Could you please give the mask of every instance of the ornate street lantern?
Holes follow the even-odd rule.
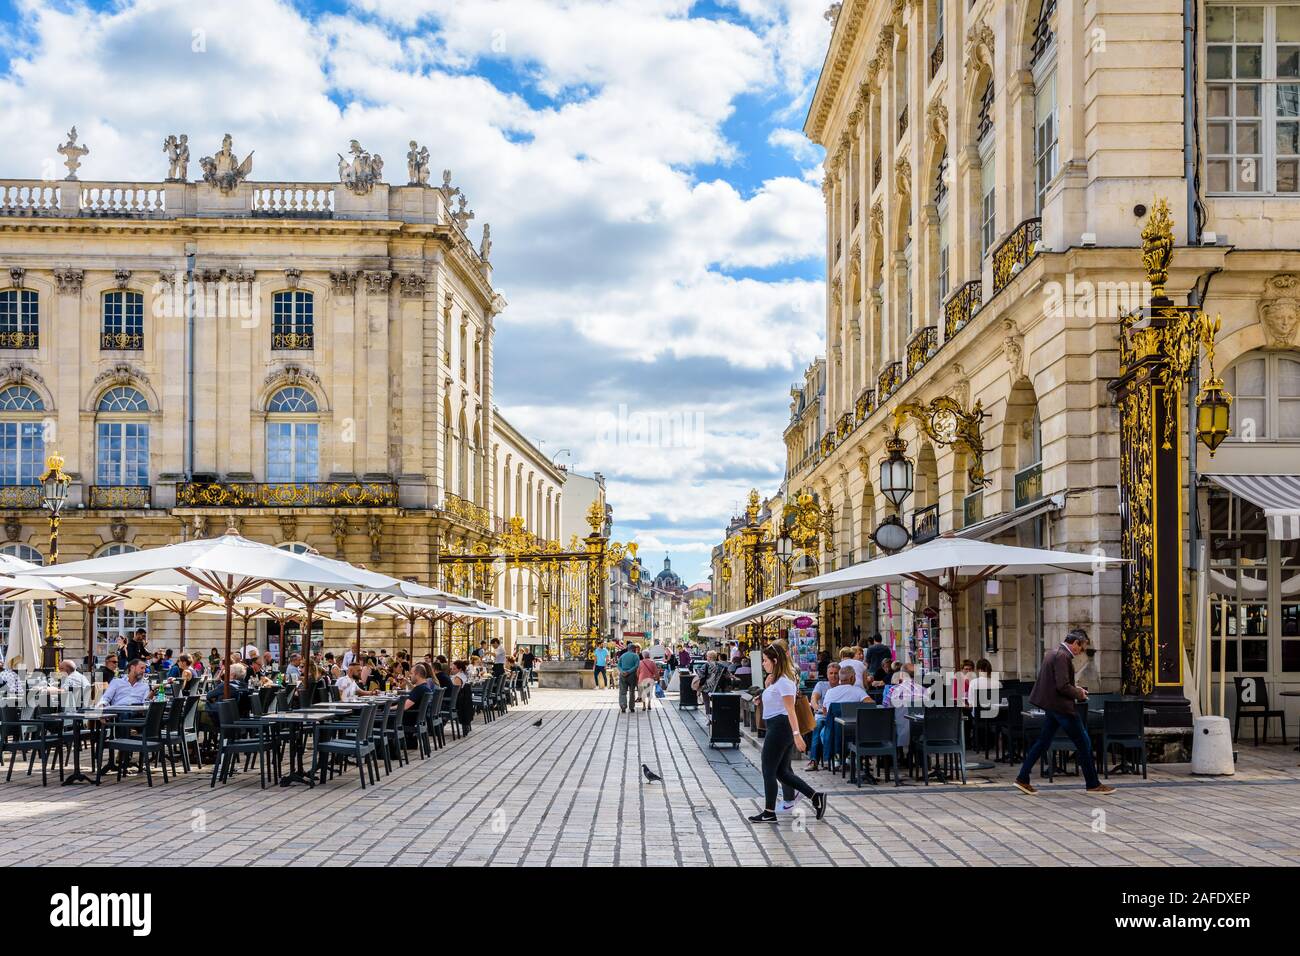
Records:
[[[1232,398],[1225,391],[1222,379],[1213,377],[1206,382],[1197,398],[1197,437],[1208,449],[1212,459],[1217,448],[1230,433],[1229,415]]]
[[[883,551],[891,554],[900,551],[905,548],[910,540],[910,535],[903,523],[897,515],[890,515],[877,528],[872,536],[873,541]]]
[[[905,455],[907,444],[895,430],[894,435],[886,441],[885,447],[889,457],[880,462],[880,491],[894,506],[898,510],[913,491],[914,464]]]
[[[47,471],[41,476],[42,490],[42,505],[53,515],[58,515],[66,501],[71,477],[62,471],[64,459],[55,451],[47,460]]]

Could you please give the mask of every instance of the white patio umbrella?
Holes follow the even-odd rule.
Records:
[[[280,589],[304,603],[308,634],[316,607],[327,598],[343,591],[381,589],[389,586],[370,573],[339,562],[337,567],[328,567],[301,554],[248,540],[232,530],[217,538],[198,539],[150,549],[70,563],[61,567],[62,572],[110,584],[149,586],[199,585],[219,597],[225,612],[225,660],[230,659],[235,600],[260,589]],[[223,695],[229,697],[229,670],[227,666]]]
[[[723,637],[728,628],[754,623],[762,627],[777,620],[792,620],[806,616],[816,618],[815,614],[782,607],[803,595],[798,589],[792,589],[743,609],[713,617],[711,622],[700,625],[697,631],[704,637]]]
[[[67,599],[79,605],[85,610],[83,630],[92,670],[94,666],[94,649],[92,633],[94,609],[121,598],[120,593],[112,588],[79,578],[60,574],[47,574],[42,567],[31,565],[26,570],[18,567],[29,563],[13,559],[16,563],[8,567],[13,573],[0,574],[0,600],[41,601]]]
[[[945,535],[919,546],[798,582],[794,585],[798,591],[842,594],[902,579],[928,585],[954,595],[989,578],[1069,572],[1089,574],[1119,565],[1123,559],[1092,554],[1009,546]]]
[[[39,669],[43,665],[40,643],[40,630],[32,602],[28,600],[15,602],[9,623],[9,641],[5,661],[7,667],[15,671],[24,671],[30,673]]]

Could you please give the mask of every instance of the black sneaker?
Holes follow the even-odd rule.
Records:
[[[779,819],[773,811],[765,810],[755,815],[749,816],[748,819],[751,823],[778,823]]]
[[[815,814],[816,820],[821,820],[824,816],[827,805],[827,794],[824,792],[817,792],[812,798],[812,804]]]

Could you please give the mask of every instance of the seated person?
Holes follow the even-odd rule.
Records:
[[[412,683],[409,694],[403,702],[403,726],[408,739],[413,738],[413,733],[423,700],[436,688],[426,665],[422,662],[415,664],[412,670]]]
[[[809,762],[804,769],[810,771],[819,770],[819,759],[824,759],[826,755],[822,753],[823,727],[827,719],[827,711],[824,701],[826,693],[839,684],[840,665],[836,663],[828,663],[826,671],[826,679],[818,682],[815,686],[810,699],[810,703],[816,717],[816,722],[811,734],[811,745],[808,753]]]
[[[826,709],[827,717],[822,729],[823,739],[821,747],[823,754],[827,756],[838,751],[840,736],[837,726],[832,718],[839,712],[830,710],[834,704],[859,703],[867,699],[867,694],[856,684],[857,672],[853,668],[841,666],[839,672],[839,683],[835,687],[829,688],[822,698],[823,705]]]
[[[1000,681],[994,677],[991,664],[987,659],[981,658],[975,665],[975,676],[970,679],[966,693],[966,702],[968,706],[979,708],[982,716],[993,717],[1000,706],[1001,692]]]

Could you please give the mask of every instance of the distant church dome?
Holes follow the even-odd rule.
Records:
[[[654,579],[654,585],[663,590],[672,590],[676,591],[685,589],[682,579],[671,568],[670,559],[666,557],[664,561],[664,567]]]

